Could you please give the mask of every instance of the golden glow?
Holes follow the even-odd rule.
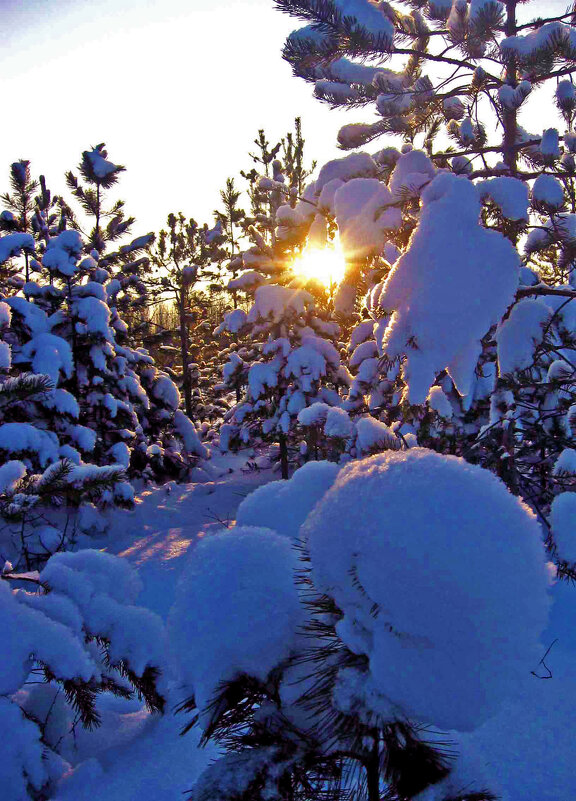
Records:
[[[341,281],[344,276],[346,265],[343,253],[338,246],[330,246],[323,248],[307,248],[295,259],[292,265],[292,270],[296,276],[317,280],[327,287],[333,286]]]

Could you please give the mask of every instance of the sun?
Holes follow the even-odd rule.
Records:
[[[315,279],[327,287],[340,283],[345,274],[346,264],[343,252],[338,246],[328,246],[324,248],[307,248],[292,262],[292,270],[295,275],[310,279]]]

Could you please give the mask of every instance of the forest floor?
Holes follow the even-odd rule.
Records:
[[[574,750],[571,737],[560,736],[573,727],[573,700],[576,695],[576,666],[575,587],[565,582],[557,582],[551,592],[550,622],[542,638],[543,662],[535,665],[527,690],[519,688],[518,697],[510,700],[497,716],[477,731],[453,737],[456,752],[462,751],[474,766],[483,765],[481,775],[487,770],[487,784],[508,801],[553,801],[575,797],[573,775]],[[188,484],[173,483],[140,491],[134,509],[112,511],[107,537],[82,540],[78,546],[103,549],[129,560],[141,577],[144,586],[137,603],[159,614],[167,623],[179,579],[187,563],[189,554],[199,539],[233,523],[239,502],[260,485],[279,478],[265,457],[246,452],[235,456],[214,454],[205,471],[197,470],[196,481]],[[151,715],[140,703],[101,696],[98,703],[103,725],[92,732],[76,731],[72,755],[65,753],[73,768],[50,801],[184,801],[201,772],[214,760],[218,752],[213,744],[200,749],[196,727],[181,736],[189,717],[174,710],[187,697],[174,672],[170,679],[165,715]]]
[[[249,451],[233,456],[213,455],[206,472],[198,471],[198,482],[186,484],[170,483],[161,487],[144,489],[138,496],[134,509],[114,511],[107,537],[79,542],[80,547],[101,548],[127,559],[137,570],[143,583],[143,589],[137,603],[157,613],[166,621],[174,599],[175,589],[191,548],[206,534],[233,523],[238,505],[255,487],[279,477],[271,469],[265,457],[254,458]],[[159,801],[183,801],[198,775],[216,755],[215,747],[198,748],[198,734],[193,730],[184,736],[179,735],[187,720],[184,714],[175,714],[175,707],[184,700],[173,682],[164,716],[150,715],[139,702],[127,702],[107,697],[99,702],[103,725],[91,732],[79,731],[76,736],[76,765],[73,773],[63,781],[55,797],[59,801],[134,801],[149,797]]]

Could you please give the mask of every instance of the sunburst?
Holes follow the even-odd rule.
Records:
[[[346,265],[343,251],[336,245],[323,248],[307,248],[293,261],[292,270],[296,276],[317,280],[327,287],[333,286],[339,283],[344,276]]]

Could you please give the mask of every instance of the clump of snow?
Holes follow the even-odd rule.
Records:
[[[169,376],[165,374],[159,374],[159,375],[152,388],[152,394],[156,399],[160,400],[170,409],[177,410],[180,404],[180,394],[178,389],[175,384]]]
[[[39,728],[26,718],[18,707],[5,698],[0,698],[0,730],[6,734],[0,740],[0,783],[3,795],[12,801],[29,801],[29,785],[39,792],[50,777],[43,757],[45,749],[42,742]]]
[[[0,238],[0,264],[15,256],[20,255],[22,250],[34,250],[34,239],[32,235],[23,233],[12,233]]]
[[[299,423],[304,426],[315,426],[322,425],[325,423],[330,407],[328,404],[321,402],[316,402],[302,409],[298,414],[297,418]]]
[[[0,466],[0,494],[11,492],[15,486],[26,474],[26,467],[22,462],[15,460],[11,460]]]
[[[342,670],[337,683],[336,701],[343,709],[353,702],[384,719],[406,716],[444,728],[472,730],[491,715],[539,659],[538,639],[546,622],[548,576],[539,526],[533,514],[492,474],[455,457],[444,456],[418,447],[406,451],[390,452],[346,466],[301,529],[310,553],[315,589],[332,597],[343,614],[336,627],[339,638],[355,653],[368,657],[366,671]]]
[[[341,246],[347,257],[357,259],[378,253],[382,250],[387,230],[400,228],[402,220],[400,209],[392,206],[393,199],[390,190],[380,181],[368,178],[354,178],[338,188],[334,197],[334,211],[339,230]]]
[[[91,151],[84,151],[83,156],[89,161],[95,176],[99,179],[106,179],[120,169],[119,167],[105,158],[107,152],[100,148],[96,148]]]
[[[0,451],[15,455],[36,454],[42,467],[58,458],[58,439],[54,433],[42,430],[28,423],[5,423],[0,426]]]
[[[525,369],[533,363],[535,348],[542,342],[544,335],[544,328],[551,315],[551,310],[545,303],[537,299],[524,298],[514,305],[509,316],[498,328],[496,335],[496,340],[498,348],[498,361],[500,374],[502,375]]]
[[[256,322],[264,320],[280,321],[286,313],[290,312],[296,316],[302,315],[306,308],[314,305],[313,297],[306,291],[301,289],[295,289],[278,285],[266,285],[258,288],[255,293],[254,303],[247,317],[248,322]]]
[[[528,221],[529,190],[525,182],[511,177],[502,176],[479,182],[475,185],[482,201],[489,199],[499,208],[503,217],[513,221]]]
[[[239,274],[236,278],[232,279],[228,282],[227,289],[232,291],[236,290],[249,291],[265,283],[265,278],[262,274],[255,270],[246,270]],[[234,311],[238,311],[240,310],[235,310],[227,315],[227,318],[234,314]]]
[[[354,435],[356,428],[353,422],[345,410],[337,407],[332,407],[328,412],[324,427],[324,434],[329,437],[333,437],[347,439]]]
[[[49,240],[43,259],[43,266],[48,269],[58,272],[65,277],[69,277],[73,276],[77,269],[77,262],[82,252],[83,246],[81,235],[76,230],[67,230]]]
[[[576,475],[576,449],[568,448],[563,449],[554,466],[553,471],[554,475],[572,474]]]
[[[576,562],[576,493],[572,492],[564,492],[555,497],[551,505],[550,520],[553,536],[559,558],[571,562]]]
[[[302,613],[293,575],[298,563],[298,558],[290,541],[267,529],[243,526],[211,536],[197,545],[178,586],[176,600],[170,615],[170,630],[183,681],[193,691],[198,708],[206,713],[210,703],[222,682],[232,680],[244,673],[264,681],[272,669],[290,655],[298,627],[302,621]]]
[[[202,443],[190,418],[182,411],[178,409],[174,415],[174,426],[176,430],[182,438],[186,452],[197,456],[201,458],[207,458],[209,452]]]
[[[366,416],[357,421],[356,426],[357,434],[356,447],[359,454],[368,455],[385,450],[398,450],[401,446],[401,442],[391,428],[384,423],[372,417]]]
[[[315,183],[315,191],[318,197],[326,184],[335,179],[345,181],[359,177],[366,177],[373,178],[378,175],[378,167],[376,163],[369,154],[363,152],[361,153],[354,153],[340,159],[335,159],[324,164],[320,171],[317,179]]]
[[[562,185],[558,179],[551,175],[546,174],[542,174],[536,178],[532,187],[532,200],[535,205],[543,206],[556,211],[564,205],[564,190]]]
[[[40,333],[30,339],[21,350],[19,360],[31,361],[33,372],[47,375],[51,378],[54,385],[58,385],[61,373],[68,378],[72,376],[74,369],[72,351],[68,342],[63,338],[50,333]]]
[[[502,85],[498,90],[498,98],[501,105],[508,110],[517,110],[532,91],[532,85],[528,80],[522,80],[516,88],[508,84]]]
[[[418,194],[424,185],[431,181],[435,174],[435,167],[424,151],[412,150],[401,155],[396,164],[389,183],[389,188],[396,200],[406,195]]]
[[[558,130],[554,128],[550,128],[543,132],[539,148],[541,154],[545,163],[553,163],[560,155],[559,135]]]
[[[448,398],[440,386],[433,386],[430,390],[427,400],[431,409],[437,412],[442,418],[449,419],[453,417],[453,408]]]
[[[79,507],[77,521],[78,529],[83,533],[89,536],[100,536],[106,533],[109,527],[109,522],[101,511],[92,503],[86,502]]]
[[[291,479],[270,482],[257,489],[241,502],[237,512],[237,524],[243,526],[262,526],[269,528],[286,537],[296,539],[299,535],[299,528],[315,505],[332,485],[340,469],[339,465],[325,461],[318,461],[307,463],[295,471]]]
[[[407,399],[412,403],[423,403],[438,373],[480,346],[480,341],[492,325],[498,322],[512,301],[518,284],[519,258],[514,246],[498,232],[486,230],[479,223],[480,206],[475,187],[468,179],[450,174],[438,175],[422,196],[423,208],[419,224],[412,236],[407,251],[394,266],[383,287],[379,303],[391,316],[382,344],[382,350],[391,359],[407,356],[402,368],[407,387]],[[468,358],[465,374],[472,377],[476,361]]]

